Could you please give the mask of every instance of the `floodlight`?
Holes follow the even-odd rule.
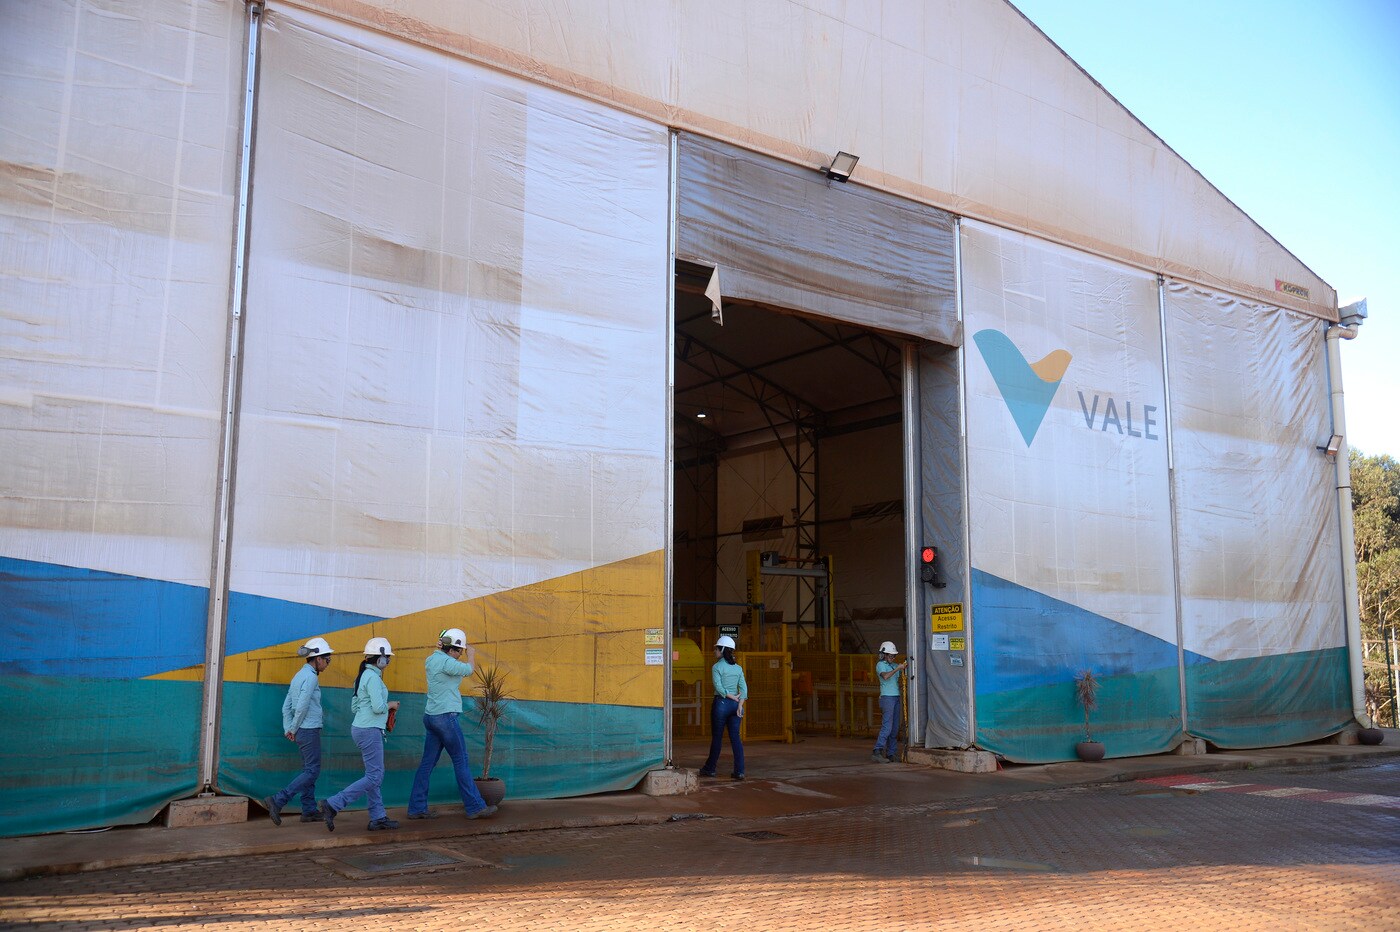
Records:
[[[823,167],[821,170],[829,179],[844,183],[848,180],[859,160],[858,156],[839,150],[832,160],[830,165]]]

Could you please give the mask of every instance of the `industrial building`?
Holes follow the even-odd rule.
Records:
[[[386,684],[404,706],[388,745],[387,800],[403,800],[421,749],[422,661],[441,629],[459,626],[514,690],[492,766],[517,799],[621,790],[676,760],[675,741],[706,732],[709,646],[720,629],[736,634],[754,694],[749,740],[863,732],[871,727],[871,650],[889,638],[912,658],[908,731],[915,746],[987,751],[1021,763],[1070,759],[1085,727],[1073,680],[1088,669],[1103,682],[1091,727],[1113,757],[1168,752],[1190,737],[1229,749],[1307,742],[1362,720],[1349,510],[1339,510],[1335,432],[1337,295],[1003,0],[555,0],[68,0],[0,9],[0,558],[1,834],[145,822],[169,802],[204,790],[262,798],[298,769],[278,713],[303,640],[323,635],[340,655],[325,675],[326,787],[359,772],[347,701],[358,653],[372,634],[396,647]]]

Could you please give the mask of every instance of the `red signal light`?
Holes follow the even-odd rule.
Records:
[[[929,546],[925,546],[921,549],[920,558],[922,563],[926,565],[933,563],[937,557],[937,553],[936,548]]]

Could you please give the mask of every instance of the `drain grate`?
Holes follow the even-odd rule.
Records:
[[[731,833],[731,836],[754,841],[765,841],[786,838],[787,836],[782,833],[764,830],[759,830],[755,831],[750,831]]]
[[[361,880],[376,877],[428,872],[465,867],[489,867],[494,866],[489,862],[436,846],[414,846],[364,851],[348,852],[332,857],[317,857],[315,861],[350,879]]]

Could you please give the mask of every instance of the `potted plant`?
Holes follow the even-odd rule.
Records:
[[[479,720],[483,728],[483,742],[484,746],[482,776],[475,779],[478,791],[488,805],[499,805],[506,795],[506,789],[503,781],[490,775],[494,744],[498,725],[506,710],[506,705],[515,698],[506,691],[506,674],[497,667],[480,666],[475,671],[477,694],[474,698],[479,712]]]
[[[1084,670],[1074,678],[1076,699],[1082,708],[1084,715],[1084,740],[1076,744],[1076,754],[1082,761],[1101,761],[1105,754],[1105,747],[1103,743],[1094,740],[1090,731],[1090,713],[1097,708],[1097,694],[1100,684],[1092,670]]]

